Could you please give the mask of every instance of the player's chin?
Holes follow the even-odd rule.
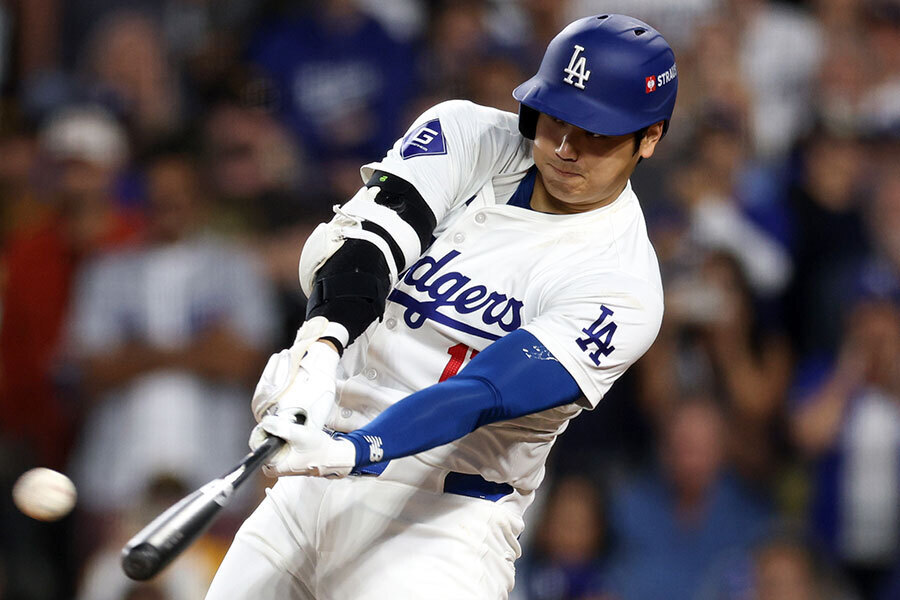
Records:
[[[568,203],[573,201],[577,203],[577,199],[582,196],[584,180],[580,177],[575,177],[557,178],[555,177],[544,183],[548,190],[554,197],[564,202]]]

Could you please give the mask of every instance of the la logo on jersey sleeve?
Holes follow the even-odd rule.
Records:
[[[403,159],[408,159],[416,156],[425,155],[443,155],[447,153],[446,144],[439,119],[435,118],[419,126],[408,134],[402,141],[400,153]]]
[[[582,329],[583,336],[575,340],[582,351],[587,353],[596,366],[600,366],[601,356],[609,356],[615,349],[613,343],[613,337],[617,329],[617,325],[611,318],[615,312],[602,304],[600,316],[589,326]]]

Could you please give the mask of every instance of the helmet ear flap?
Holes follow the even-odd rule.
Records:
[[[536,134],[536,127],[539,115],[539,111],[529,107],[522,103],[519,103],[519,120],[518,125],[520,133],[526,138],[533,140]]]

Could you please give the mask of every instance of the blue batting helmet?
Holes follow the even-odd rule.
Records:
[[[529,139],[534,139],[538,113],[544,113],[594,133],[606,135],[621,135],[635,132],[663,120],[665,134],[674,108],[678,83],[674,53],[660,33],[642,21],[624,15],[610,14],[582,18],[568,25],[549,44],[537,74],[513,90],[513,97],[520,102],[519,127],[522,134]]]

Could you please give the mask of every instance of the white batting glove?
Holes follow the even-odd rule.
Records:
[[[266,414],[276,413],[294,416],[302,413],[308,422],[319,428],[323,425],[334,403],[336,370],[340,356],[330,345],[316,341],[335,327],[343,329],[340,325],[332,324],[323,317],[315,317],[305,323],[300,329],[292,347],[271,356],[256,387],[251,404],[254,416],[259,423]]]
[[[296,423],[293,418],[284,415],[278,416],[270,415],[263,418],[259,425],[254,428],[250,438],[250,447],[255,450],[270,434],[283,439],[287,442],[263,467],[263,472],[270,477],[290,475],[301,475],[332,478],[341,478],[349,475],[356,462],[356,449],[354,443],[344,439],[335,439],[321,430]]]

